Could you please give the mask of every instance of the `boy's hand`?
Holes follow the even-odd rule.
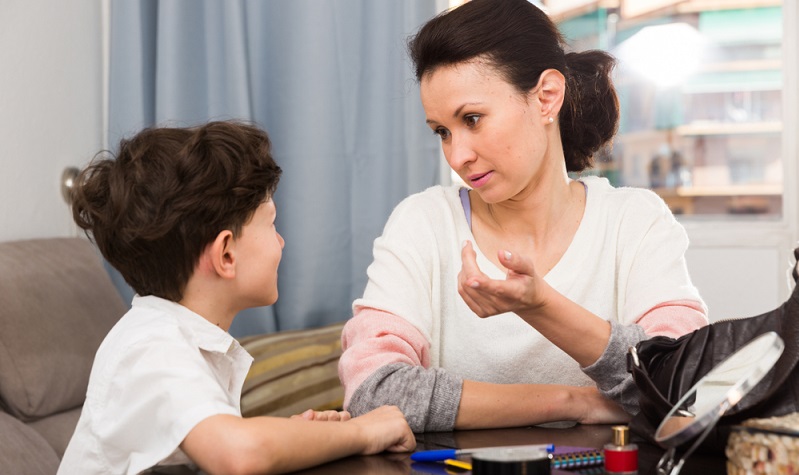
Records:
[[[401,411],[395,406],[382,406],[354,419],[349,422],[358,425],[363,435],[366,444],[362,455],[376,454],[384,451],[395,452],[408,452],[414,450],[416,446],[415,437]]]
[[[293,419],[302,419],[312,421],[347,421],[351,419],[351,414],[347,411],[337,411],[333,410],[321,411],[316,411],[309,409],[302,413],[290,417]]]

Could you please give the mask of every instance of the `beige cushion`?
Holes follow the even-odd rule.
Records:
[[[0,412],[0,473],[7,474],[46,475],[52,475],[56,473],[59,463],[59,458],[45,440],[35,431],[18,420],[5,413]]]
[[[250,336],[239,339],[243,346],[255,359],[244,384],[242,392],[242,414],[246,417],[262,415],[277,416],[288,416],[300,413],[307,409],[324,410],[333,409],[340,410],[343,405],[343,388],[338,377],[337,367],[341,351],[341,333],[344,322],[319,328]]]
[[[59,413],[28,423],[27,425],[37,431],[49,444],[55,451],[59,459],[63,457],[64,453],[77,425],[81,412],[81,408],[79,407],[65,412]]]
[[[94,247],[83,238],[54,238],[0,243],[0,361],[0,401],[5,410],[25,421],[30,421],[82,405],[95,352],[105,335],[127,309],[107,274]]]

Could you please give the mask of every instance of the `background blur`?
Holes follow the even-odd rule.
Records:
[[[451,179],[434,136],[428,132],[404,45],[408,35],[431,16],[449,6],[448,0],[272,0],[268,1],[170,0],[60,2],[53,0],[1,0],[0,13],[0,241],[78,234],[60,190],[63,170],[83,166],[101,149],[114,147],[119,139],[149,125],[190,125],[211,119],[237,118],[251,120],[266,128],[274,142],[276,159],[285,171],[278,193],[278,228],[287,241],[280,277],[280,300],[274,308],[257,309],[234,323],[233,334],[315,326],[349,318],[351,300],[362,293],[373,243],[395,203],[409,194]],[[799,12],[795,3],[770,0],[551,0],[538,3],[557,21],[573,49],[609,49],[620,61],[615,75],[622,105],[622,125],[613,147],[603,152],[593,173],[605,175],[616,185],[652,188],[663,197],[687,229],[691,240],[688,261],[692,277],[709,305],[711,319],[749,316],[776,307],[789,293],[788,267],[799,236],[797,81]]]

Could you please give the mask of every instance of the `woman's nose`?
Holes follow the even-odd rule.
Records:
[[[462,134],[458,136],[453,135],[450,142],[443,152],[445,152],[445,156],[450,167],[457,171],[476,159],[476,154],[467,136]]]

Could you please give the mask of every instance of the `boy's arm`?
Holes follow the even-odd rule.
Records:
[[[395,452],[410,451],[415,448],[415,438],[403,416],[397,407],[385,406],[358,417],[341,423],[322,423],[295,418],[260,417],[244,418],[228,415],[211,416],[195,426],[181,444],[181,448],[200,468],[209,473],[241,474],[258,473],[265,474],[289,472],[317,465],[346,456],[360,454],[366,455],[378,453],[386,450]]]

